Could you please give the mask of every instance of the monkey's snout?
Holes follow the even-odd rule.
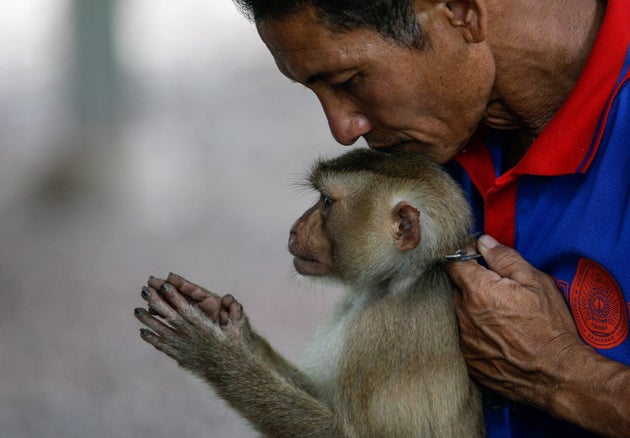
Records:
[[[289,235],[288,242],[288,250],[293,256],[294,254],[293,248],[294,248],[297,236],[297,234],[295,231],[291,230]]]

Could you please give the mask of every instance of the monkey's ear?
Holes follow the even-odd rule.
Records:
[[[405,201],[400,201],[393,209],[391,215],[391,228],[395,244],[400,250],[405,251],[416,248],[421,241],[420,211]]]

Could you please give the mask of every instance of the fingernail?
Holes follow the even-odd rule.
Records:
[[[161,289],[166,293],[168,293],[170,290],[169,284],[165,283],[161,286]]]
[[[141,296],[146,299],[150,298],[151,296],[151,292],[146,287],[142,287]]]
[[[135,308],[134,311],[134,315],[137,316],[137,317],[142,315],[143,311],[143,309],[139,308]]]
[[[499,242],[497,241],[492,237],[488,235],[484,235],[479,238],[478,242],[483,246],[488,249],[492,249],[499,245]]]
[[[143,335],[143,337],[149,334],[151,332],[148,329],[144,328],[140,328],[140,333],[142,337]]]

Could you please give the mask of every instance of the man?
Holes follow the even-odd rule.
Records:
[[[350,0],[237,0],[240,7],[255,23],[283,75],[310,88],[320,100],[335,140],[349,146],[362,136],[371,147],[388,151],[402,149],[418,150],[441,164],[446,162],[467,190],[476,212],[478,227],[485,232],[477,246],[489,267],[471,261],[450,264],[450,275],[463,292],[456,301],[462,336],[462,348],[473,377],[510,401],[487,404],[486,417],[488,436],[588,436],[592,433],[630,437],[630,341],[628,334],[630,271],[626,258],[630,248],[630,0],[533,1],[529,0],[376,0],[369,2]]]

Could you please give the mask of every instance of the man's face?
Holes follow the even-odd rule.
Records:
[[[304,9],[283,20],[266,20],[258,24],[258,31],[274,57],[281,72],[290,79],[306,86],[316,94],[322,105],[334,138],[341,144],[350,145],[363,136],[371,147],[386,150],[406,149],[419,151],[438,162],[443,163],[454,157],[471,135],[484,114],[494,79],[494,65],[490,52],[485,43],[468,43],[457,28],[450,25],[440,7],[434,7],[417,15],[421,25],[431,40],[431,47],[423,50],[405,48],[371,30],[357,29],[341,33],[334,32],[320,22],[311,9]]]

